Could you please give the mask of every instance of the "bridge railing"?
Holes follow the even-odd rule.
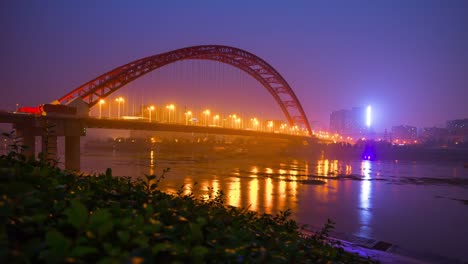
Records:
[[[199,119],[193,118],[187,119],[176,118],[172,119],[157,117],[150,118],[149,116],[131,116],[111,117],[107,116],[103,117],[92,117],[97,119],[114,120],[119,120],[154,123],[167,124],[174,124],[186,126],[213,127],[211,128],[226,128],[244,131],[244,130],[251,131],[255,131],[269,133],[293,135],[308,136],[308,133],[306,129],[295,126],[291,127],[284,123],[272,120],[262,121],[256,118],[252,118],[245,122],[238,117],[234,117],[228,114],[227,118],[219,118],[217,120],[206,122],[203,119],[200,123]]]

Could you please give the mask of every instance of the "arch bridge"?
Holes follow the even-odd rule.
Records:
[[[139,129],[162,130],[166,129],[172,131],[188,129],[181,126],[171,124],[167,125],[146,123],[127,123],[117,120],[94,120],[87,116],[89,109],[110,95],[126,85],[150,72],[169,64],[184,60],[209,60],[221,62],[235,67],[245,72],[262,84],[278,104],[291,127],[300,126],[308,132],[308,137],[312,136],[312,131],[305,113],[297,97],[288,83],[270,64],[253,54],[244,50],[232,47],[219,45],[203,45],[183,48],[139,59],[116,68],[80,86],[58,99],[59,105],[42,105],[36,108],[25,107],[23,112],[36,114],[25,117],[16,112],[14,114],[0,113],[0,123],[14,123],[18,135],[22,137],[23,145],[31,146],[25,154],[30,156],[34,154],[35,136],[41,136],[43,151],[52,158],[56,157],[57,141],[57,136],[65,136],[65,168],[79,170],[80,164],[80,139],[86,127],[121,128],[135,126]],[[217,128],[193,128],[189,129],[210,133],[233,134],[238,133],[233,130]],[[60,111],[68,111],[77,109],[81,109],[85,116],[60,114]],[[52,111],[46,116],[40,116],[47,107]],[[238,134],[249,134],[262,136],[256,132],[244,132]],[[51,134],[47,127],[52,124],[55,128]],[[55,108],[58,113],[57,115],[52,114]],[[44,133],[44,125],[49,132]],[[69,108],[65,106],[72,106],[77,108]]]
[[[278,104],[290,126],[298,125],[305,128],[310,136],[312,131],[305,113],[297,97],[291,87],[286,81],[272,66],[262,59],[255,55],[244,50],[232,47],[219,45],[202,45],[183,48],[139,59],[116,68],[78,87],[57,100],[62,104],[66,104],[79,97],[91,107],[97,104],[99,100],[107,97],[127,84],[141,77],[150,72],[169,64],[183,60],[209,60],[216,61],[228,64],[240,69],[256,79],[268,91]]]

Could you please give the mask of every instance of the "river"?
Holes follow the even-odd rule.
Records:
[[[233,153],[226,155],[187,153],[165,154],[154,151],[140,152],[130,152],[85,150],[82,154],[82,170],[89,173],[104,172],[109,166],[116,176],[140,177],[146,174],[160,175],[164,169],[171,168],[159,186],[164,192],[175,193],[180,190],[187,194],[192,192],[198,196],[214,195],[218,190],[222,190],[227,204],[234,206],[247,207],[251,210],[268,213],[275,213],[288,209],[292,210],[292,218],[315,229],[320,228],[328,218],[332,219],[336,224],[333,234],[339,237],[371,238],[395,245],[404,252],[415,252],[424,256],[443,256],[468,262],[468,254],[466,250],[468,242],[468,170],[459,162],[427,162],[337,160],[297,158],[279,155],[254,156],[241,153]]]
[[[290,209],[295,220],[317,231],[330,217],[336,224],[332,236],[356,242],[382,241],[395,245],[391,250],[437,263],[448,259],[468,262],[468,170],[462,162],[436,161],[376,161],[344,159],[310,158],[282,155],[266,150],[264,155],[240,152],[218,153],[197,151],[176,153],[157,151],[131,151],[98,150],[82,148],[82,171],[86,173],[101,173],[111,167],[115,176],[141,177],[146,174],[160,175],[164,169],[169,168],[159,187],[163,191],[173,193],[180,191],[204,197],[212,196],[221,189],[227,204],[272,214]],[[5,144],[1,152],[7,152]],[[447,258],[438,259],[439,255]]]

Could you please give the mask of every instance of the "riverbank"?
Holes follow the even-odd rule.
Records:
[[[207,199],[200,199],[191,194],[169,195],[158,190],[158,183],[164,176],[148,176],[143,180],[133,181],[129,178],[113,177],[110,169],[106,173],[86,177],[70,173],[37,161],[25,161],[21,155],[11,153],[0,158],[0,190],[3,195],[0,199],[0,209],[2,213],[0,235],[0,257],[5,263],[18,262],[139,262],[143,261],[182,262],[301,262],[324,263],[328,262],[367,263],[372,261],[344,251],[338,243],[329,242],[326,237],[329,227],[311,236],[305,236],[295,221],[289,219],[289,210],[273,216],[225,205],[222,192]]]
[[[468,164],[468,145],[464,144],[440,145],[417,144],[409,145],[397,145],[382,141],[359,141],[355,144],[314,142],[297,141],[297,142],[276,139],[246,138],[239,137],[229,141],[216,140],[208,138],[197,138],[197,140],[179,139],[167,139],[157,141],[153,138],[121,138],[102,140],[90,140],[84,145],[84,149],[91,150],[108,150],[128,152],[151,151],[170,153],[199,153],[234,156],[239,155],[278,155],[282,154],[291,156],[312,157],[318,159],[324,159],[340,160],[344,159],[353,160],[357,159],[384,160],[425,161],[459,161]]]

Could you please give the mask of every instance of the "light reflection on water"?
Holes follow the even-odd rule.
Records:
[[[230,181],[230,185],[228,189],[230,194],[230,195],[227,196],[227,203],[233,206],[238,207],[242,204],[240,203],[241,199],[241,186],[240,179],[236,177],[237,178],[231,178]]]
[[[160,174],[164,168],[171,169],[159,186],[164,192],[175,193],[182,188],[184,194],[194,193],[198,197],[212,197],[220,190],[224,191],[226,204],[238,207],[248,207],[252,210],[273,214],[288,209],[292,210],[294,218],[302,223],[317,227],[321,227],[328,217],[337,222],[336,231],[367,237],[375,238],[410,248],[419,248],[426,251],[455,256],[465,257],[461,245],[468,245],[468,228],[464,223],[468,216],[468,207],[462,203],[451,200],[453,198],[468,200],[468,194],[465,187],[445,185],[412,185],[404,184],[404,178],[468,178],[468,170],[450,165],[440,165],[429,163],[367,161],[315,160],[296,159],[287,157],[266,158],[224,157],[214,157],[199,155],[164,155],[156,152],[140,153],[113,153],[113,155],[91,153],[83,155],[82,160],[84,171],[91,172],[103,172],[108,166],[113,169],[114,175],[140,177],[145,174]],[[319,185],[309,184],[303,181],[316,179],[327,183]],[[350,175],[355,178],[347,179],[339,178],[344,175]]]
[[[260,190],[259,189],[258,179],[256,175],[251,175],[251,179],[252,178],[249,182],[249,187],[248,191],[249,195],[249,200],[246,202],[250,205],[250,209],[253,210],[257,211],[258,209],[258,194]],[[228,196],[230,195],[228,192]]]

